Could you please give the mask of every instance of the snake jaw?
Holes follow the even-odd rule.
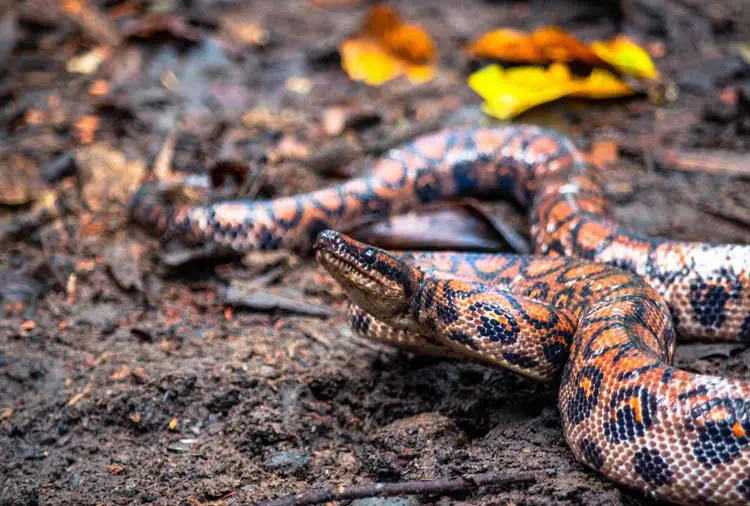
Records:
[[[337,232],[327,230],[320,233],[315,242],[314,247],[316,259],[336,280],[343,288],[352,302],[382,321],[398,327],[409,326],[408,314],[412,305],[412,298],[423,276],[420,270],[396,259],[382,250],[365,245]]]

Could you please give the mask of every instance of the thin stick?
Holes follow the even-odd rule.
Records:
[[[490,472],[449,479],[420,480],[392,483],[372,483],[349,486],[341,486],[336,488],[314,489],[307,492],[274,500],[258,503],[254,506],[303,506],[338,500],[348,500],[371,497],[380,497],[406,495],[430,495],[454,493],[484,486],[500,486],[523,482],[536,482],[540,475],[534,472],[529,472],[514,474]]]

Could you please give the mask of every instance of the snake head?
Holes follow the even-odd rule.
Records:
[[[385,251],[359,242],[347,236],[331,230],[324,230],[318,236],[314,245],[316,259],[336,280],[344,289],[351,301],[380,320],[396,328],[409,329],[413,320],[410,316],[412,300],[420,285],[424,276],[421,270],[394,257]]]

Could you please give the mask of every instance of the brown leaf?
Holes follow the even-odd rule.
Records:
[[[465,199],[461,201],[436,204],[408,214],[394,217],[389,220],[366,224],[353,231],[352,235],[358,239],[388,249],[427,249],[483,251],[498,251],[510,249],[520,253],[526,253],[531,251],[527,241],[504,222],[486,213],[482,207],[470,199]]]
[[[62,9],[65,15],[74,22],[89,36],[100,43],[112,46],[119,46],[121,38],[117,28],[107,16],[99,10],[97,6],[89,4],[86,0],[64,0],[62,3]]]
[[[128,161],[122,152],[118,151],[108,144],[102,142],[77,149],[74,156],[79,170],[83,201],[92,211],[107,211],[113,202],[122,205],[126,205],[130,194],[137,188],[145,173],[145,165],[140,161]]]
[[[680,363],[687,364],[700,360],[713,357],[729,358],[740,350],[745,349],[744,345],[736,343],[688,343],[677,347],[675,360]]]
[[[126,379],[130,376],[130,369],[127,365],[123,365],[114,372],[110,377],[112,379],[116,381],[122,381]]]
[[[36,163],[20,154],[14,153],[0,158],[0,171],[3,175],[0,179],[0,204],[9,205],[24,205],[36,199],[47,188],[41,177],[39,169]]]
[[[247,289],[238,283],[232,283],[221,292],[222,297],[227,304],[242,307],[261,312],[284,311],[299,314],[323,317],[333,316],[337,312],[329,307],[305,301],[301,294],[280,290],[273,290],[269,288],[259,289]]]
[[[250,21],[242,17],[237,17],[236,14],[230,14],[222,17],[220,22],[223,30],[229,39],[241,44],[251,45],[261,47],[267,45],[271,39],[270,33],[267,29],[255,22]]]
[[[123,32],[124,36],[128,38],[147,39],[158,37],[167,37],[178,40],[184,40],[192,42],[196,42],[200,40],[201,34],[199,30],[190,26],[185,18],[171,14],[163,14],[155,13],[144,16],[139,19],[128,24]]]
[[[124,237],[121,233],[112,245],[105,251],[104,258],[111,274],[121,288],[125,290],[136,290],[142,293],[143,289],[142,273],[140,269],[140,262],[144,252],[144,248],[142,244],[130,238]]]

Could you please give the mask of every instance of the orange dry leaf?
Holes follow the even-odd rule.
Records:
[[[403,75],[413,82],[418,83],[429,81],[435,74],[436,51],[432,39],[423,29],[415,25],[403,24],[397,12],[385,5],[377,5],[371,9],[362,25],[357,37],[343,41],[339,47],[342,60],[342,66],[352,80],[364,82],[369,85],[377,86]]]
[[[556,27],[543,27],[530,34],[512,29],[498,29],[484,35],[467,49],[472,57],[480,57],[495,58],[510,61],[528,63],[548,63],[554,61],[568,62],[577,60],[592,64],[600,63],[599,59],[594,52],[589,49],[575,37]]]
[[[470,75],[468,83],[470,87],[484,99],[483,112],[502,120],[512,118],[537,105],[555,100],[564,96],[573,96],[593,98],[608,98],[633,94],[635,91],[607,70],[595,69],[586,79],[572,75],[568,66],[562,63],[554,63],[547,69],[539,67],[518,67],[505,70],[498,65],[490,65]]]
[[[531,33],[527,33],[511,29],[499,29],[486,34],[469,46],[468,51],[471,56],[493,58],[508,61],[527,63],[543,63],[581,61],[593,66],[609,66],[621,72],[643,80],[659,80],[659,75],[653,62],[647,52],[626,36],[620,35],[608,41],[597,41],[590,44],[585,44],[572,35],[556,27],[542,27]]]

